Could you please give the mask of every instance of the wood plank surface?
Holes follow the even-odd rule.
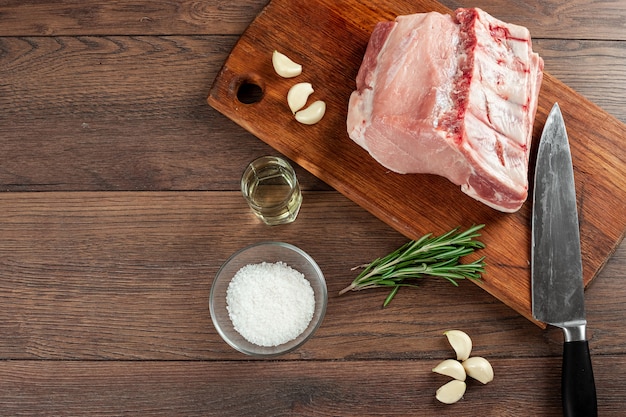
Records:
[[[311,342],[284,358],[336,359],[427,359],[449,355],[450,349],[441,334],[452,323],[460,327],[469,322],[475,335],[475,352],[496,357],[540,356],[560,353],[560,333],[554,331],[547,344],[520,344],[520,340],[541,338],[543,332],[534,326],[526,326],[523,318],[467,281],[457,288],[444,281],[425,280],[419,289],[401,290],[390,308],[381,309],[386,289],[337,295],[354,277],[353,267],[386,253],[403,243],[406,239],[344,197],[334,192],[306,192],[298,221],[279,229],[269,228],[258,222],[242,202],[242,197],[232,192],[47,192],[43,193],[0,193],[0,252],[1,256],[0,281],[0,357],[18,359],[114,360],[189,360],[245,359],[222,341],[211,324],[207,308],[210,284],[221,263],[242,246],[265,240],[277,239],[297,245],[313,256],[325,274],[329,292],[329,303],[325,322]],[[626,353],[626,345],[608,343],[613,337],[626,337],[626,332],[611,313],[620,306],[606,302],[612,292],[618,292],[626,271],[613,270],[612,278],[602,280],[586,298],[593,337],[591,346],[605,354]],[[626,255],[622,249],[617,262]]]
[[[531,320],[530,267],[530,198],[518,213],[511,214],[500,213],[468,197],[446,179],[429,175],[397,175],[377,163],[362,149],[349,139],[346,130],[347,105],[370,33],[377,21],[393,19],[394,15],[433,10],[449,12],[436,1],[378,2],[310,2],[305,6],[290,0],[274,0],[269,4],[238,41],[212,87],[208,99],[208,103],[409,238],[416,239],[429,232],[441,234],[457,226],[468,227],[474,224],[486,224],[482,239],[487,247],[480,254],[486,256],[488,265],[479,286]],[[626,226],[626,210],[615,206],[609,196],[626,202],[626,151],[621,145],[626,134],[626,126],[545,71],[541,89],[533,136],[533,149],[537,146],[543,124],[552,105],[558,100],[566,120],[576,175],[583,261],[583,279],[586,285],[594,278],[622,240]],[[295,121],[284,101],[290,86],[304,79],[315,85],[314,100],[323,99],[328,107],[324,120],[313,126],[304,126]],[[270,57],[275,48],[304,65],[303,75],[296,79],[283,79],[275,74]],[[246,104],[238,99],[240,85],[253,84],[263,89],[263,97],[257,102]],[[289,23],[277,27],[275,23],[283,16]]]
[[[355,277],[351,267],[384,255],[407,239],[295,163],[305,198],[297,222],[273,229],[260,224],[248,211],[239,192],[239,176],[249,159],[278,152],[207,105],[209,87],[245,28],[265,6],[267,0],[207,1],[86,0],[16,1],[0,2],[0,398],[0,416],[90,415],[341,416],[560,416],[559,397],[562,333],[551,327],[544,331],[469,281],[456,288],[439,280],[425,280],[419,289],[401,291],[387,309],[380,308],[387,291],[336,294]],[[218,335],[208,314],[208,296],[213,276],[225,258],[246,244],[269,239],[286,241],[302,247],[316,259],[326,275],[330,296],[326,318],[315,336],[296,352],[269,361],[252,360],[229,347]],[[477,5],[503,19],[528,25],[550,73],[625,123],[626,57],[624,2],[592,0],[531,0],[523,4],[502,0],[444,1],[446,8]],[[626,245],[622,243],[586,292],[590,342],[601,416],[621,416],[626,405],[626,389],[619,378],[626,370],[626,286]],[[450,407],[435,402],[434,391],[446,380],[429,372],[436,363],[452,354],[441,332],[450,328],[462,328],[474,338],[474,353],[488,358],[494,365],[496,379],[486,387],[472,382],[463,400]]]
[[[172,361],[155,364],[136,362],[55,362],[42,371],[37,361],[0,364],[0,386],[6,400],[3,404],[5,412],[20,416],[25,404],[38,400],[35,406],[29,409],[30,413],[61,416],[84,415],[106,416],[128,414],[159,416],[183,415],[190,416],[232,416],[253,415],[276,416],[308,415],[315,416],[348,415],[363,416],[405,416],[426,415],[449,416],[508,416],[526,415],[539,416],[561,414],[559,399],[548,384],[537,383],[525,387],[528,399],[515,395],[519,387],[518,381],[530,374],[544,380],[559,379],[559,358],[538,358],[532,361],[512,358],[493,361],[494,367],[510,369],[510,377],[486,386],[469,382],[464,405],[445,406],[434,399],[433,387],[447,380],[429,372],[436,360],[419,362],[355,361],[342,362],[306,361],[295,367],[289,362],[265,362],[243,363],[221,362],[205,363]],[[613,375],[626,372],[626,363],[613,356],[603,356],[596,361],[601,365],[616,362],[613,366],[601,366],[595,377],[612,388],[619,385]],[[601,393],[598,398],[603,405],[603,416],[622,416],[623,400],[615,396]],[[248,391],[250,374],[255,376],[259,388]]]
[[[3,163],[0,167],[0,183],[3,190],[13,191],[72,190],[237,190],[241,166],[254,157],[270,152],[271,148],[241,129],[235,129],[205,103],[207,91],[237,39],[233,36],[115,37],[103,36],[63,37],[0,38],[3,64],[0,68],[0,120],[3,131]],[[540,39],[533,44],[546,61],[546,67],[558,78],[624,122],[626,115],[622,99],[626,94],[626,50],[620,42],[575,41]],[[207,157],[217,154],[230,156],[218,165],[205,163]],[[124,102],[130,88],[137,103],[131,108]],[[320,186],[314,179],[305,179],[303,186]],[[27,160],[19,157],[24,151],[30,156]],[[136,65],[137,59],[143,59],[143,67]],[[178,76],[183,70],[187,75],[184,79]],[[71,152],[72,158],[62,157]]]
[[[0,3],[0,13],[3,23],[0,27],[0,36],[39,36],[82,35],[88,34],[99,35],[169,35],[176,34],[197,35],[210,33],[239,35],[268,2],[264,0],[249,0],[238,2],[184,0],[175,2],[159,0],[127,1],[69,0],[35,1],[23,1],[16,0]]]
[[[173,35],[177,34],[194,35],[217,34],[239,35],[265,6],[268,0],[244,0],[233,2],[214,0],[200,2],[191,0],[172,2],[160,0],[144,0],[103,2],[96,0],[71,0],[25,1],[13,0],[0,4],[0,14],[2,21],[0,36],[57,36],[70,35],[81,36],[86,34],[101,35]],[[600,0],[578,0],[566,2],[559,0],[530,0],[517,4],[506,0],[441,0],[441,4],[451,9],[462,7],[480,7],[505,21],[516,21],[529,28],[536,38],[544,38],[594,40],[626,40],[626,24],[622,18],[626,10],[626,5],[623,1]]]

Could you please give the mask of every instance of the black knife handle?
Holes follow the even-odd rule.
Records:
[[[569,417],[577,416],[592,417],[597,416],[597,402],[595,385],[588,343],[587,341],[572,341],[564,343],[562,371],[562,394],[563,410],[564,416]]]

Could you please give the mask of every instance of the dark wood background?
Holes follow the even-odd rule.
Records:
[[[424,281],[420,289],[401,291],[388,309],[379,308],[387,293],[379,291],[335,295],[355,277],[351,268],[394,250],[405,238],[297,166],[305,201],[296,223],[271,229],[254,220],[239,192],[239,177],[249,159],[276,152],[205,104],[210,85],[239,36],[267,1],[6,1],[0,3],[0,414],[5,415],[301,415],[380,416],[421,415],[492,416],[561,415],[559,393],[562,334],[556,329],[542,330],[468,281],[456,288],[437,280]],[[314,337],[297,351],[274,360],[251,360],[225,345],[212,326],[208,310],[208,295],[214,274],[227,256],[244,245],[266,239],[283,240],[300,246],[317,260],[326,275],[330,296],[326,319]],[[626,2],[533,0],[521,3],[502,0],[477,1],[443,1],[446,7],[479,6],[501,19],[530,27],[534,48],[545,58],[546,70],[626,123]],[[626,392],[622,379],[626,372],[626,249],[623,243],[586,292],[590,340],[601,416],[624,415]],[[447,379],[429,372],[439,361],[452,355],[442,332],[450,328],[466,330],[474,339],[474,354],[490,358],[497,376],[488,386],[470,382],[464,400],[452,406],[443,406],[434,399],[434,392]]]

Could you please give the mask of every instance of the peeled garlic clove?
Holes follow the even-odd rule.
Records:
[[[291,110],[294,114],[305,106],[308,98],[314,91],[312,87],[311,83],[299,83],[292,86],[288,92],[287,97],[287,101],[289,106]]]
[[[443,403],[448,404],[452,404],[460,400],[463,396],[466,390],[466,382],[457,380],[452,380],[439,388],[436,392],[436,399]]]
[[[475,356],[476,357],[471,357],[463,361],[462,365],[466,372],[466,374],[484,384],[486,384],[494,379],[494,375],[493,368],[489,362],[483,357]]]
[[[274,49],[272,56],[272,62],[276,73],[282,77],[287,78],[291,78],[301,74],[302,70],[302,66],[296,63],[289,58],[285,55],[275,50]]]
[[[472,342],[469,336],[465,332],[458,330],[449,330],[444,333],[447,337],[450,344],[454,350],[456,354],[458,360],[462,361],[467,359],[470,355],[472,347]]]
[[[295,117],[298,122],[309,125],[315,124],[321,120],[325,113],[326,105],[324,101],[316,101],[308,107],[295,113]]]
[[[466,372],[464,367],[459,361],[451,359],[447,359],[438,364],[435,368],[432,369],[433,372],[453,378],[460,381],[465,381],[466,377]]]

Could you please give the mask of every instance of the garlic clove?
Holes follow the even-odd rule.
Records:
[[[466,381],[466,371],[463,365],[459,361],[451,359],[447,359],[438,364],[435,368],[432,369],[433,372],[453,378],[460,381]]]
[[[309,96],[314,92],[311,83],[304,82],[293,85],[289,90],[287,96],[287,101],[290,108],[293,114],[294,114],[305,106]]]
[[[308,107],[295,113],[295,117],[297,121],[304,124],[311,125],[316,123],[320,121],[325,114],[326,106],[325,102],[318,100],[313,103]]]
[[[458,360],[462,361],[467,359],[470,355],[472,348],[472,343],[471,339],[465,332],[458,330],[450,330],[443,333],[447,336],[447,337],[450,344],[454,350],[456,354]]]
[[[476,357],[471,357],[463,361],[462,365],[466,372],[466,374],[484,384],[492,381],[494,377],[493,369],[490,363],[485,358],[478,356],[474,356]]]
[[[283,54],[275,50],[274,49],[272,56],[272,62],[275,72],[282,77],[287,78],[291,78],[301,74],[302,70],[302,66],[294,62],[290,58]]]
[[[452,380],[445,384],[440,387],[436,392],[436,399],[443,403],[448,404],[452,404],[460,400],[463,396],[466,390],[466,382],[457,380]]]

